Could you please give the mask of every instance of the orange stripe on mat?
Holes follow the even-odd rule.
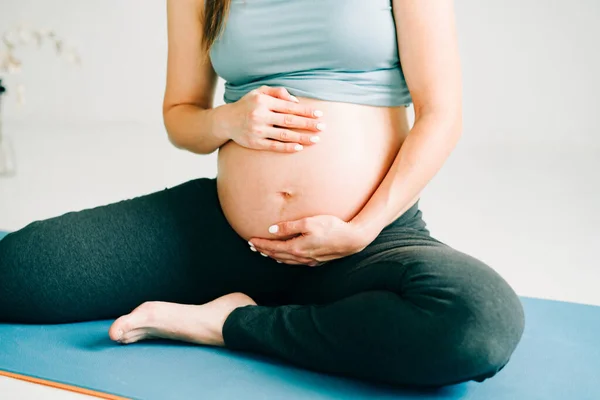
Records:
[[[0,370],[0,376],[4,376],[21,380],[33,383],[39,384],[56,388],[70,391],[82,394],[94,396],[105,399],[112,400],[130,400],[127,398],[123,397],[101,392],[60,383],[32,377],[13,373]]]

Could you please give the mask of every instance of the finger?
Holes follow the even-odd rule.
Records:
[[[253,239],[258,250],[259,251],[266,254],[272,258],[299,261],[306,264],[313,262],[317,262],[316,255],[314,250],[306,249],[302,248],[298,242],[303,239],[280,240],[258,239]]]
[[[296,97],[292,95],[283,87],[274,87],[263,85],[256,90],[261,93],[283,100],[291,101],[295,103],[299,103],[299,101]]]
[[[271,127],[265,130],[265,132],[267,137],[278,141],[285,142],[291,142],[299,144],[308,145],[312,145],[320,141],[320,137],[314,134],[303,134],[290,130],[283,128],[279,128]]]
[[[318,118],[323,116],[323,112],[312,107],[306,105],[298,104],[294,102],[287,101],[275,98],[271,103],[270,109],[278,113],[295,115],[310,118]]]
[[[264,257],[269,257],[268,251],[263,249],[254,247],[254,245],[250,245],[250,250],[259,254]]]
[[[272,253],[278,252],[282,253],[293,254],[293,251],[296,251],[291,241],[274,240],[258,238],[254,239],[254,238],[250,241],[256,249],[263,252]]]
[[[318,262],[313,259],[302,257],[294,257],[289,254],[285,253],[273,252],[268,255],[272,258],[281,261],[282,263],[298,265],[297,264],[307,265],[311,264],[315,264]]]
[[[268,228],[268,232],[273,235],[279,237],[286,237],[292,235],[299,235],[304,234],[309,232],[309,225],[308,218],[304,218],[299,220],[282,222],[272,225]]]
[[[298,143],[288,142],[281,142],[276,140],[270,139],[258,139],[255,143],[255,148],[268,151],[284,153],[295,153],[304,149],[304,146]]]
[[[289,260],[290,261],[277,261],[278,263],[290,265],[307,265],[301,262]]]
[[[267,118],[267,124],[274,125],[287,128],[307,130],[312,131],[319,132],[325,130],[325,124],[317,120],[310,118],[289,114],[278,113],[272,112]]]

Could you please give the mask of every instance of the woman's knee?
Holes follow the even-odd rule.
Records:
[[[455,296],[454,300],[459,317],[454,328],[458,334],[456,346],[457,356],[462,362],[465,367],[465,380],[471,380],[482,381],[493,376],[507,364],[521,339],[525,328],[525,316],[522,304],[518,296],[513,289],[501,275],[485,263],[473,257],[452,249],[447,250],[461,267],[455,267],[458,271],[462,271],[463,276],[455,282]]]
[[[474,312],[462,310],[458,313],[449,311],[447,315],[441,314],[424,314],[422,320],[413,321],[415,326],[426,326],[427,330],[408,337],[414,354],[408,364],[406,358],[406,343],[399,343],[408,338],[403,334],[395,343],[390,343],[388,354],[394,359],[382,373],[388,376],[388,381],[404,386],[439,387],[473,380],[480,382],[494,376],[507,365],[521,338],[524,324],[518,312],[500,311],[496,315],[492,310],[487,316]]]
[[[433,381],[427,383],[435,386],[470,380],[482,381],[494,375],[506,365],[521,339],[525,324],[525,316],[521,301],[510,285],[494,270],[480,260],[446,246],[435,246],[427,249],[419,259],[413,259],[404,279],[402,298],[419,308],[436,321],[433,329],[440,335],[430,347],[436,351],[431,353],[431,360],[440,367],[438,378],[435,371],[428,371]]]
[[[28,257],[31,253],[26,240],[22,240],[19,232],[9,234],[0,241],[0,322],[12,321],[15,309],[22,308],[23,292],[27,290],[26,281],[29,261]]]
[[[70,290],[62,280],[69,272],[67,262],[71,255],[60,247],[60,241],[58,237],[52,237],[47,230],[51,228],[45,221],[38,221],[30,224],[21,230],[8,234],[0,243],[0,321],[19,322],[54,322],[53,315],[59,315],[65,308],[57,305],[62,293],[68,293],[70,297],[82,291]]]
[[[6,279],[1,278],[9,277],[13,279],[28,278],[33,269],[45,265],[48,269],[48,262],[52,252],[51,235],[47,235],[47,225],[42,221],[38,221],[29,224],[21,230],[10,233],[0,241],[0,282],[6,283]]]
[[[10,278],[16,278],[15,274],[21,273],[26,269],[26,265],[30,256],[35,256],[32,252],[36,250],[32,247],[32,240],[24,229],[20,231],[10,233],[1,240],[0,241],[0,285],[9,283]]]

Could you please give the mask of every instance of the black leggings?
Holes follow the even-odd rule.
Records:
[[[494,375],[506,364],[521,338],[524,327],[524,312],[519,298],[503,278],[482,262],[431,237],[417,203],[391,224],[363,252],[316,267],[284,265],[251,251],[247,243],[233,231],[222,213],[217,196],[215,179],[202,178],[144,196],[32,223],[0,241],[0,322],[60,323],[113,318],[128,313],[143,302],[156,300],[192,304],[205,303],[227,293],[242,292],[253,298],[259,305],[236,308],[228,317],[223,328],[224,341],[228,348],[270,355],[311,370],[404,386],[440,386],[472,380],[481,381]]]

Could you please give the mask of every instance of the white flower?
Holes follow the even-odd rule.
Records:
[[[23,63],[15,54],[17,47],[21,46],[25,46],[33,42],[40,48],[45,42],[49,42],[56,53],[59,57],[63,57],[70,63],[77,65],[81,65],[81,60],[77,52],[73,47],[66,44],[65,40],[59,37],[54,31],[42,29],[32,29],[23,24],[14,29],[3,32],[0,38],[0,79],[3,74],[14,74],[22,71]],[[20,104],[24,104],[25,100],[24,96],[25,88],[20,83],[17,87],[17,99]]]

